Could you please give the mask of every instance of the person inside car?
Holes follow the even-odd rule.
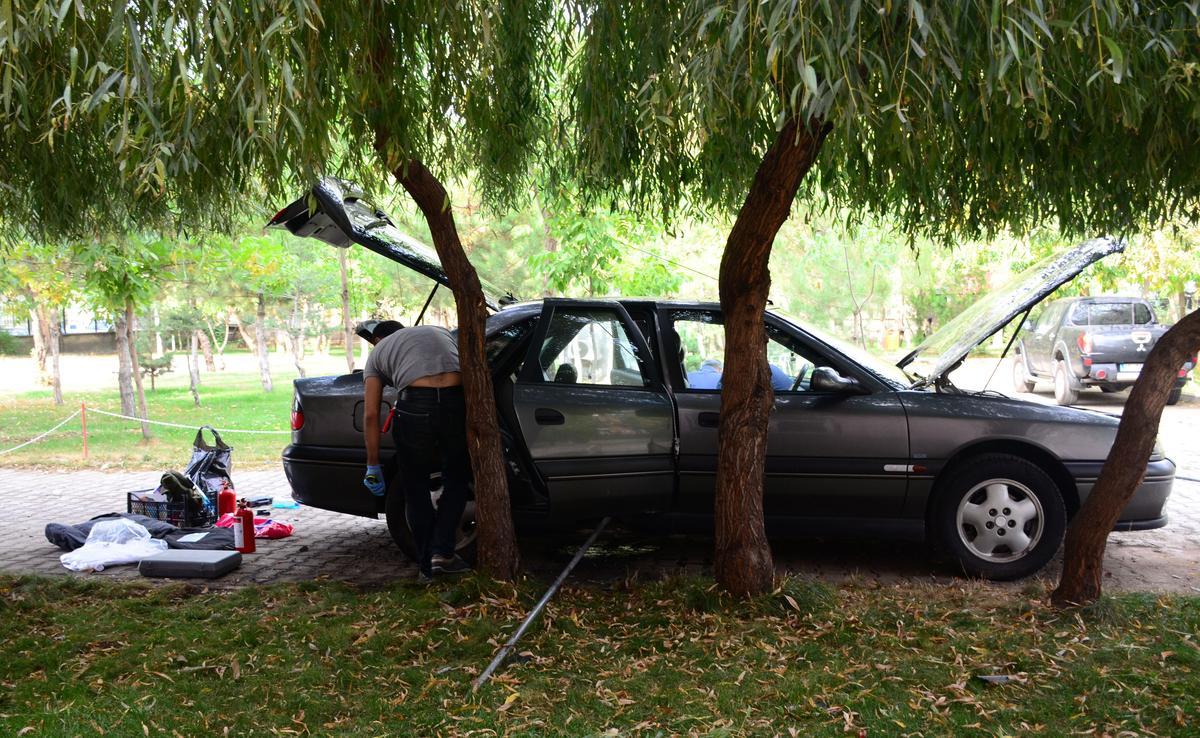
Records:
[[[379,453],[380,424],[379,411],[384,386],[394,386],[400,393],[390,426],[397,450],[405,498],[405,514],[418,554],[418,578],[425,582],[435,573],[461,573],[470,568],[455,552],[455,535],[466,504],[469,471],[464,400],[456,339],[445,327],[421,326],[406,328],[394,321],[384,321],[370,331],[375,347],[364,366],[364,433],[368,464],[363,483],[372,494],[383,497],[387,490]],[[443,489],[435,510],[430,493],[430,477],[439,458]]]
[[[718,390],[722,388],[722,378],[723,364],[718,360],[710,359],[704,361],[698,370],[687,373],[686,380],[688,389],[713,389]],[[792,390],[793,381],[784,370],[773,364],[769,364],[772,388],[775,392]]]
[[[703,361],[698,369],[687,373],[687,386],[691,389],[720,389],[721,375],[723,366],[721,361],[714,359],[709,359]]]

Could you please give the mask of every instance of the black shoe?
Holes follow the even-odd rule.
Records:
[[[449,556],[439,555],[432,556],[432,570],[434,574],[462,574],[470,571],[471,567],[458,555],[454,554]]]
[[[416,583],[422,585],[428,585],[433,583],[433,579],[431,575],[424,572],[418,571],[415,580]]]

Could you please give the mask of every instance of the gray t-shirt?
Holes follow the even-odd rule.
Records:
[[[456,339],[448,329],[438,326],[417,326],[402,329],[379,342],[369,355],[364,368],[364,379],[378,376],[386,385],[402,390],[421,377],[460,370],[458,349]]]

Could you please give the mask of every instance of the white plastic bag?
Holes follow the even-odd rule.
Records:
[[[73,571],[102,571],[107,566],[133,563],[165,551],[168,547],[165,541],[153,538],[144,526],[123,518],[97,522],[92,528],[84,545],[59,557],[64,567]]]

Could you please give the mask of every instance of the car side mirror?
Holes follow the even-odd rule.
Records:
[[[829,367],[818,367],[813,370],[810,386],[812,391],[842,394],[867,394],[868,390],[856,379],[844,377],[835,370]]]

